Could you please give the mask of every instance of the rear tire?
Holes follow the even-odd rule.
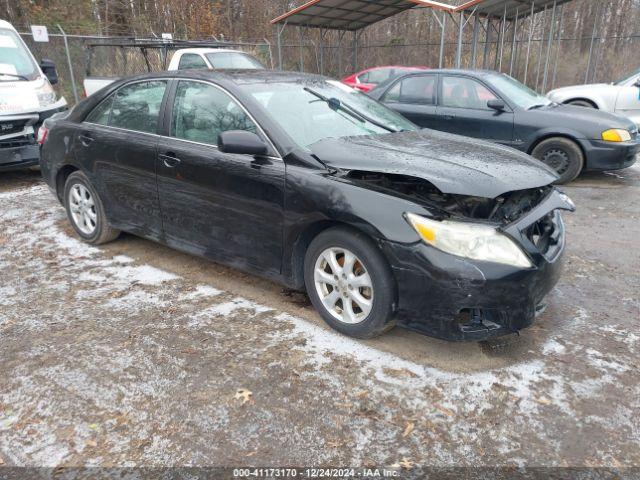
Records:
[[[306,289],[312,303],[325,322],[334,329],[348,336],[359,338],[370,338],[378,336],[394,327],[393,317],[396,294],[395,282],[389,264],[372,240],[362,233],[344,227],[337,227],[321,232],[310,244],[305,255],[304,274]]]
[[[533,150],[531,155],[544,163],[554,170],[561,177],[554,183],[559,184],[565,184],[574,180],[581,172],[584,166],[584,155],[580,147],[574,141],[561,137],[553,137],[540,142]]]
[[[596,109],[598,108],[591,102],[590,101],[577,99],[578,100],[572,100],[565,103],[569,105],[587,108]]]
[[[88,243],[96,245],[103,244],[114,240],[120,235],[120,231],[109,226],[101,199],[87,177],[79,170],[69,175],[66,181],[64,191],[64,203],[69,221],[78,235]]]

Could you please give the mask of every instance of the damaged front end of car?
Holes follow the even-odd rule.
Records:
[[[478,340],[517,332],[529,325],[542,308],[542,301],[558,280],[561,268],[565,236],[560,210],[574,211],[575,207],[567,196],[551,185],[506,192],[492,198],[469,195],[443,193],[429,181],[409,175],[357,170],[349,170],[338,174],[346,181],[387,194],[402,197],[425,208],[432,216],[426,217],[407,212],[406,218],[422,239],[417,245],[401,245],[384,242],[385,253],[391,257],[394,272],[403,293],[399,306],[399,322],[408,328],[449,340]]]

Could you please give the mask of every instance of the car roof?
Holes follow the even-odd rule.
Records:
[[[4,28],[16,31],[12,24],[4,20],[0,20],[0,28]]]
[[[495,75],[501,75],[501,72],[496,71],[492,70],[472,69],[429,69],[424,71],[416,72],[412,72],[405,75],[408,76],[418,74],[430,73],[443,74],[462,74],[470,76],[479,77],[483,77]]]
[[[328,78],[320,75],[286,71],[278,71],[261,69],[185,69],[184,70],[168,71],[147,73],[133,77],[122,79],[121,84],[127,83],[128,81],[137,80],[167,78],[191,78],[216,81],[226,81],[238,84],[267,83],[293,83],[313,80],[317,81],[322,80],[328,80]]]
[[[203,54],[212,53],[239,53],[243,54],[247,53],[240,50],[234,49],[210,48],[199,47],[201,48],[193,48],[181,49],[176,52],[181,54],[188,53],[205,53]]]

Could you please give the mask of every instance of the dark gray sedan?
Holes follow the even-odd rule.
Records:
[[[489,140],[512,147],[530,154],[553,168],[560,176],[558,183],[569,183],[585,170],[610,170],[626,168],[634,163],[640,148],[637,126],[628,119],[604,112],[554,103],[507,75],[491,71],[453,70],[431,70],[403,76],[385,83],[370,92],[370,96],[381,101],[419,126]]]

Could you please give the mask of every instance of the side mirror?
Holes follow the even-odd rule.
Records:
[[[636,80],[634,84],[634,86],[640,88],[640,77],[637,79]]]
[[[234,130],[221,133],[218,138],[218,147],[221,152],[233,154],[258,155],[263,155],[268,152],[268,148],[266,144],[259,136],[254,133],[242,130]]]
[[[54,62],[48,59],[42,59],[40,65],[41,70],[48,79],[50,84],[54,85],[58,83],[58,77],[56,69]]]
[[[493,99],[488,101],[487,102],[487,107],[496,111],[501,112],[505,110],[506,106],[503,100],[497,99]]]

